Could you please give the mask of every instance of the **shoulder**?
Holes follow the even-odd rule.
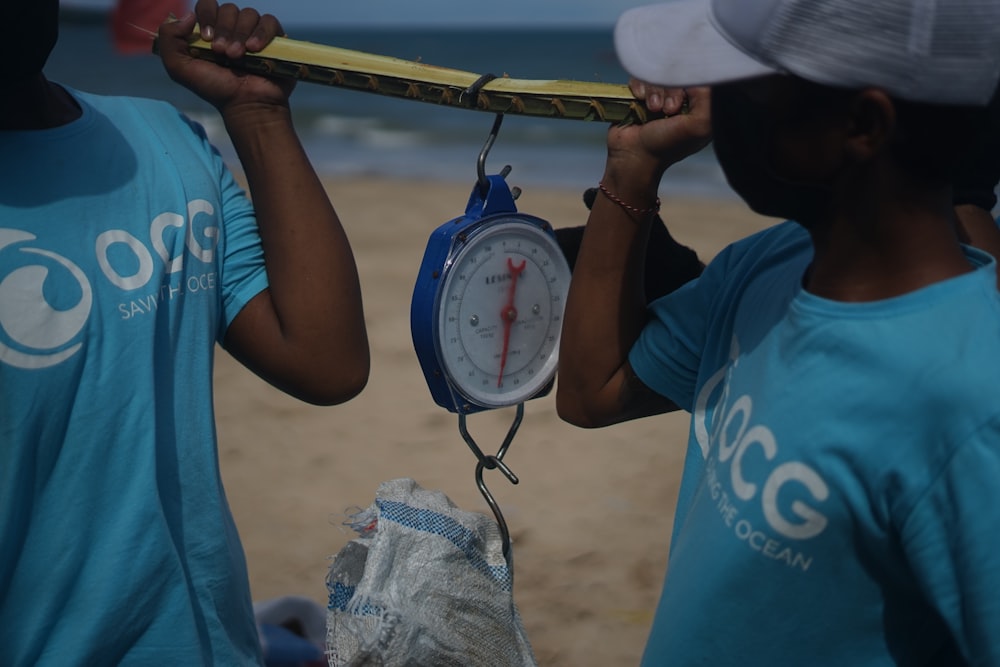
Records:
[[[791,221],[784,221],[739,240],[726,247],[719,255],[717,259],[730,265],[748,261],[768,260],[794,257],[807,253],[811,256],[812,248],[811,239],[805,229],[800,225]]]
[[[83,105],[87,105],[98,114],[107,118],[116,126],[122,128],[133,127],[138,130],[171,129],[188,133],[192,131],[200,135],[204,134],[200,125],[193,121],[173,105],[165,101],[149,98],[120,95],[101,95],[65,87]]]
[[[129,109],[140,109],[146,112],[178,115],[179,111],[169,103],[157,99],[123,95],[108,95],[82,91],[68,86],[64,86],[75,99],[90,106],[103,113],[114,113]]]
[[[781,283],[790,281],[797,284],[801,274],[812,260],[813,252],[811,240],[806,230],[796,223],[786,221],[750,235],[727,246],[711,260],[698,281],[700,290],[728,292],[735,289],[738,293],[765,278]]]

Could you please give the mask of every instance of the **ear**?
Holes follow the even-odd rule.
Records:
[[[859,91],[851,100],[848,110],[850,117],[846,147],[848,154],[859,162],[869,161],[887,148],[896,126],[896,110],[892,100],[884,91],[872,87]]]

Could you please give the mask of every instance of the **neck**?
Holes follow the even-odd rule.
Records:
[[[956,234],[956,221],[949,187],[928,187],[925,183],[907,187],[881,179],[870,179],[871,185],[853,191],[862,193],[861,197],[837,198],[838,205],[827,222],[809,228],[816,253],[805,284],[807,290],[819,296],[840,301],[872,301],[901,295],[973,270],[963,252]]]
[[[61,87],[48,81],[40,72],[36,77],[26,81],[9,87],[5,97],[10,101],[0,105],[0,130],[28,130],[49,129],[67,124],[80,117],[81,109],[74,99]]]

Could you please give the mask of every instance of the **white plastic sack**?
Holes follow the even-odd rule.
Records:
[[[454,666],[459,667],[533,667],[537,664],[512,597],[512,575],[502,554],[502,538],[497,524],[490,516],[459,510],[443,493],[424,490],[413,479],[397,479],[380,484],[374,504],[354,517],[352,524],[359,534],[333,558],[327,580],[329,596],[327,627],[327,647],[330,667]]]

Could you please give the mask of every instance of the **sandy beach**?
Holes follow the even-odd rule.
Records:
[[[216,368],[216,401],[223,477],[247,555],[254,600],[302,594],[326,606],[325,577],[330,557],[355,535],[342,523],[353,508],[368,507],[380,482],[400,477],[412,477],[423,487],[445,492],[460,508],[490,513],[474,482],[475,459],[458,432],[457,417],[433,403],[419,368],[410,337],[409,311],[414,281],[429,233],[440,224],[463,213],[470,186],[370,179],[326,180],[327,187],[352,242],[361,277],[372,356],[369,386],[359,397],[342,406],[323,408],[306,405],[267,386],[220,350]],[[638,664],[664,572],[678,478],[686,441],[688,414],[665,415],[600,430],[585,431],[559,421],[552,395],[526,403],[523,423],[504,460],[521,479],[516,487],[497,472],[486,472],[486,483],[500,504],[512,534],[515,557],[515,598],[540,665],[578,667]],[[729,242],[774,222],[750,213],[739,201],[665,199],[662,212],[675,236],[708,260]],[[513,183],[525,188],[517,207],[561,227],[584,223],[587,213],[578,191],[534,190],[529,184]],[[484,450],[493,454],[507,431],[512,411],[498,410],[469,417],[469,430]]]

